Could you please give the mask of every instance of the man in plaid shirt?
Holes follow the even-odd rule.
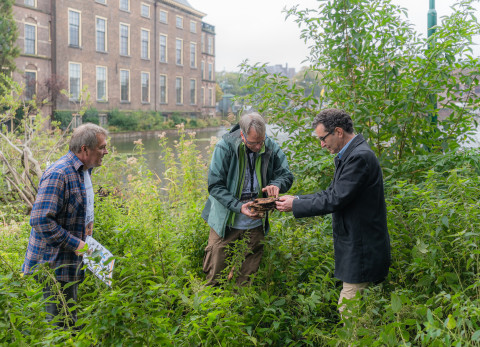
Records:
[[[107,131],[101,127],[88,122],[74,130],[69,145],[69,152],[62,157],[45,171],[40,181],[36,198],[31,214],[30,224],[32,228],[28,246],[22,270],[25,274],[32,274],[40,263],[48,263],[49,267],[54,270],[57,284],[49,283],[44,290],[45,299],[57,293],[60,288],[65,296],[65,301],[60,299],[59,302],[77,301],[78,282],[83,281],[85,273],[82,269],[82,257],[81,250],[85,248],[85,240],[88,235],[92,235],[93,227],[93,189],[90,177],[93,168],[101,166],[103,156],[108,153],[106,140],[108,135]],[[47,317],[50,321],[60,314],[64,315],[67,311],[64,305],[52,302],[46,305]],[[54,324],[63,327],[76,324],[76,312],[72,311],[68,316],[66,322],[61,319]],[[70,308],[75,304],[69,303]]]

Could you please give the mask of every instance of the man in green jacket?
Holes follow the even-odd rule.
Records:
[[[239,123],[233,127],[229,133],[225,134],[215,147],[208,175],[208,190],[210,195],[201,215],[211,228],[203,265],[209,285],[217,285],[219,276],[226,266],[226,258],[225,247],[239,239],[246,239],[250,252],[246,252],[244,261],[241,267],[236,282],[239,286],[249,282],[249,276],[257,272],[262,256],[264,235],[269,231],[268,214],[265,219],[260,218],[257,214],[250,211],[249,207],[255,198],[271,196],[278,197],[279,193],[286,193],[293,183],[293,176],[289,169],[285,154],[273,140],[266,136],[266,126],[263,118],[258,112],[251,112],[241,116]]]

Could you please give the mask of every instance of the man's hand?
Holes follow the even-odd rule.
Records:
[[[250,201],[250,202],[243,204],[241,208],[241,213],[252,219],[261,219],[256,212],[252,212],[249,208],[253,203],[253,201]]]
[[[269,185],[262,189],[262,192],[267,192],[267,196],[269,197],[273,196],[273,197],[277,198],[279,194],[280,188],[274,185]]]
[[[284,195],[286,196],[281,196],[277,202],[276,201],[276,206],[277,210],[284,212],[288,212],[292,211],[293,199],[294,201],[295,197],[290,195]]]
[[[75,250],[75,254],[78,255],[82,255],[88,250],[88,246],[84,241],[80,241],[78,248]]]

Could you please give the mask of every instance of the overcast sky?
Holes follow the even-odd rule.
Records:
[[[247,58],[250,64],[258,62],[273,65],[280,64],[284,66],[295,67],[298,71],[308,54],[308,47],[300,38],[301,29],[294,22],[292,16],[285,21],[285,14],[281,12],[285,7],[290,8],[297,4],[302,8],[316,8],[319,3],[315,0],[188,0],[192,7],[207,14],[202,20],[215,26],[216,34],[216,71],[238,71],[238,65]],[[427,27],[427,14],[429,7],[429,0],[393,0],[393,4],[398,4],[408,10],[409,20],[416,25],[417,31],[426,35]],[[450,7],[454,0],[436,0],[435,5],[437,12],[437,23],[441,24],[441,17],[451,13]],[[474,53],[479,54],[478,46]],[[480,42],[479,38],[475,41]]]

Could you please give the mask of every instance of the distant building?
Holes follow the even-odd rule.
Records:
[[[286,64],[284,68],[282,65],[278,64],[279,65],[266,66],[266,69],[267,73],[272,74],[276,74],[281,75],[288,78],[292,78],[294,77],[296,73],[295,68],[288,68],[288,64]]]
[[[25,83],[24,99],[34,98],[50,101],[44,111],[61,110],[76,111],[82,96],[82,89],[88,86],[91,106],[103,113],[117,108],[121,111],[158,111],[167,116],[177,111],[185,116],[215,115],[215,27],[201,21],[205,14],[195,9],[185,0],[81,0],[16,0],[13,10],[19,32],[18,43],[22,54],[16,59],[17,69],[13,76],[16,81]],[[69,96],[59,95],[59,89],[68,89]]]

